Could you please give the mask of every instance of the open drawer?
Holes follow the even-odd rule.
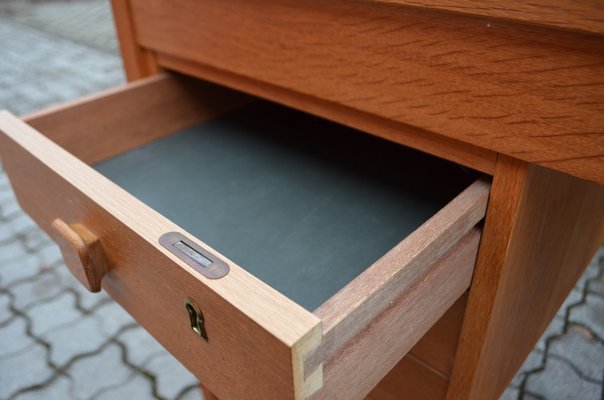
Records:
[[[0,149],[4,166],[23,209],[59,243],[69,268],[91,289],[103,288],[220,398],[305,398],[346,399],[363,398],[469,287],[480,236],[478,225],[485,213],[489,184],[457,166],[311,116],[260,101],[222,87],[176,75],[161,75],[26,117],[25,122],[4,111],[0,115]]]

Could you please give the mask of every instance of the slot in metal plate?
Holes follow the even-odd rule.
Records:
[[[230,269],[227,263],[223,261],[216,256],[190,240],[180,233],[176,232],[169,232],[162,235],[159,239],[159,243],[180,259],[209,279],[218,279],[227,275]]]

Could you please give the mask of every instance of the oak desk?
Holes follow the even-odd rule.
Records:
[[[71,271],[91,290],[105,289],[220,398],[328,398],[497,399],[525,359],[604,238],[604,9],[596,2],[546,1],[431,2],[392,0],[340,1],[238,0],[215,2],[200,0],[112,0],[124,64],[130,85],[26,117],[27,125],[7,113],[0,114],[0,151],[21,206],[58,241]],[[275,290],[259,272],[252,275],[206,239],[203,233],[188,234],[167,212],[146,207],[144,194],[129,193],[115,184],[123,175],[97,163],[165,141],[168,135],[228,114],[260,99],[278,103],[469,168],[471,177],[418,227],[366,269],[352,275],[334,295],[306,308],[284,289]],[[172,230],[184,234],[166,244],[159,239]],[[278,126],[287,136],[287,121],[314,118],[300,113]],[[85,164],[97,165],[112,182]],[[450,176],[440,176],[429,183],[446,182]],[[46,205],[39,204],[40,195],[49,198]],[[340,154],[337,143],[329,154]],[[312,140],[321,147],[321,136]]]

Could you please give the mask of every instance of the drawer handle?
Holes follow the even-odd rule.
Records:
[[[185,298],[184,302],[187,313],[188,313],[191,329],[206,341],[208,341],[207,333],[205,327],[205,321],[202,313],[200,309],[194,301],[190,298]]]
[[[51,236],[58,245],[64,258],[65,263],[72,274],[91,292],[98,292],[101,288],[101,281],[105,273],[108,269],[106,259],[99,238],[91,232],[84,226],[80,224],[68,224],[58,218],[51,223]]]

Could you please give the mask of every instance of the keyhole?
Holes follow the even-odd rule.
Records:
[[[192,330],[205,340],[208,341],[208,337],[205,328],[203,315],[200,309],[194,301],[190,298],[186,298],[184,302],[185,303],[185,307],[189,317],[190,325]]]

